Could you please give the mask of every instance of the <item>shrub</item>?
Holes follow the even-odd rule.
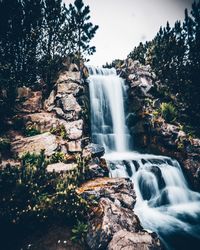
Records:
[[[172,103],[162,103],[161,106],[161,114],[166,121],[167,122],[173,122],[175,121],[177,117],[177,113],[176,109],[173,105]]]
[[[55,152],[51,157],[49,161],[49,163],[54,164],[52,163],[65,162],[65,154],[62,152]]]
[[[31,227],[36,226],[38,222],[42,222],[52,220],[56,218],[56,220],[61,219],[72,223],[78,220],[84,220],[88,207],[86,202],[76,191],[76,189],[80,183],[79,178],[79,171],[75,171],[73,174],[69,175],[66,173],[49,173],[46,168],[47,162],[45,158],[44,151],[43,151],[38,155],[28,153],[21,158],[21,167],[12,167],[8,164],[4,169],[0,169],[0,222],[22,225],[26,226],[30,225]]]
[[[85,243],[85,239],[88,229],[88,225],[82,222],[78,221],[77,220],[77,224],[73,227],[72,231],[72,235],[71,240],[75,242],[75,243],[82,242],[80,243]]]
[[[0,152],[3,153],[8,152],[10,149],[10,140],[6,138],[0,138]]]
[[[59,125],[55,128],[51,128],[50,131],[50,133],[54,134],[58,136],[60,136],[64,139],[67,139],[67,133],[65,128],[64,125]]]
[[[40,134],[40,132],[36,127],[35,125],[27,125],[29,126],[25,127],[24,131],[24,135],[28,137],[34,136]]]

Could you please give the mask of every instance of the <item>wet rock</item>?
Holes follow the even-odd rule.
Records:
[[[105,197],[110,199],[111,200],[116,204],[125,208],[133,208],[136,201],[136,196],[133,188],[133,184],[130,180],[121,178],[116,178],[114,179],[106,177],[104,178],[97,178],[93,180],[91,180],[83,184],[78,190],[78,191],[83,197],[87,199],[91,196],[93,196],[95,200],[99,201],[100,199]]]
[[[134,113],[129,113],[126,119],[126,123],[128,127],[131,127],[135,126],[138,121],[138,118],[136,114]]]
[[[49,164],[47,167],[47,171],[50,172],[63,172],[63,171],[65,172],[73,170],[77,168],[77,164],[73,163],[69,164],[64,164],[66,163],[58,162],[60,163]]]
[[[15,141],[11,142],[11,149],[14,154],[19,156],[20,157],[24,154],[28,152],[38,154],[43,150],[45,149],[45,155],[49,156],[53,154],[56,150],[58,147],[58,143],[55,135],[50,134],[52,133],[47,132],[47,133],[40,134],[35,136],[24,138],[19,139]]]
[[[97,178],[100,177],[108,177],[109,173],[109,171],[105,161],[103,160],[105,159],[100,159],[97,157],[96,157],[92,159],[88,162],[88,167],[87,176],[86,178],[90,180],[91,179]]]
[[[162,249],[160,242],[156,236],[157,235],[146,233],[148,232],[139,232],[135,233],[133,232],[129,232],[126,230],[121,230],[114,234],[114,235],[111,241],[108,246],[108,250],[153,250],[151,249],[157,250]]]
[[[94,157],[102,157],[104,155],[105,151],[104,147],[98,144],[91,143],[85,147],[83,153],[86,157],[86,155],[90,155]]]
[[[95,211],[95,217],[90,222],[86,240],[88,245],[92,249],[105,249],[115,233],[123,229],[126,229],[127,231],[136,232],[140,229],[141,229],[139,222],[139,221],[136,215],[128,209],[119,207],[110,200],[107,198],[101,198],[99,204],[97,211]]]
[[[184,170],[186,174],[188,179],[192,185],[192,186],[196,191],[200,191],[200,159],[193,159],[193,157],[187,158],[189,159],[184,160],[182,165]]]

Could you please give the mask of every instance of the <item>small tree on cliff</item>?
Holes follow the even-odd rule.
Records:
[[[89,23],[90,15],[90,10],[89,6],[84,6],[84,4],[82,0],[75,0],[74,5],[70,4],[69,6],[69,10],[71,18],[69,22],[69,26],[70,25],[73,32],[74,37],[75,41],[75,52],[78,56],[79,66],[80,68],[80,59],[83,58],[88,55],[92,55],[96,50],[95,46],[90,46],[90,42],[91,40],[94,36],[98,27],[97,25],[93,25],[90,21]]]

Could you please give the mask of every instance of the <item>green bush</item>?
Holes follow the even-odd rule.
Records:
[[[65,154],[62,152],[55,152],[51,157],[49,160],[50,165],[51,164],[61,162],[65,162]]]
[[[175,121],[177,117],[177,113],[176,109],[173,105],[172,103],[162,103],[161,106],[161,113],[162,117],[167,121],[165,122],[173,122]]]
[[[28,137],[34,136],[40,134],[40,132],[36,127],[35,125],[27,125],[29,126],[25,127],[24,131],[24,135]]]
[[[58,136],[60,136],[64,139],[67,139],[67,133],[65,128],[64,125],[58,125],[55,129],[53,126],[50,130],[50,133],[54,134]]]
[[[78,221],[76,225],[73,227],[72,231],[72,235],[71,240],[76,243],[81,242],[81,243],[85,243],[85,239],[88,229],[88,225],[82,222]]]
[[[10,140],[6,138],[0,138],[0,152],[3,153],[4,153],[10,150]]]
[[[87,212],[88,206],[86,202],[76,191],[76,189],[80,183],[79,178],[80,172],[76,171],[72,174],[52,172],[52,173],[47,172],[47,162],[45,158],[44,151],[42,151],[40,155],[31,154],[29,153],[23,156],[21,160],[21,167],[12,167],[8,164],[4,169],[0,169],[0,222],[22,225],[26,226],[30,225],[32,227],[39,222],[49,221],[54,219],[64,221],[74,222],[78,220],[84,220]]]

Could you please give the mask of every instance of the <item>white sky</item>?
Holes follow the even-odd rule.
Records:
[[[128,54],[132,51],[134,47],[138,45],[140,41],[151,40],[158,31],[161,25],[165,27],[167,20],[172,26],[176,20],[182,20],[184,17],[184,9],[186,8],[190,9],[193,0],[84,0],[85,4],[90,6],[91,13],[91,20],[93,24],[99,25],[99,27],[94,38],[92,40],[90,44],[96,46],[97,53],[90,57],[90,64],[97,66],[100,66],[115,59],[125,59]],[[66,4],[73,3],[73,0],[63,0]]]

